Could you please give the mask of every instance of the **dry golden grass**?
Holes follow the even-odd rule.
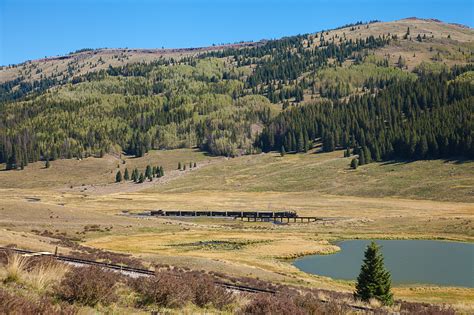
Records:
[[[52,286],[60,282],[69,269],[69,267],[63,263],[51,262],[47,262],[45,263],[39,264],[32,269],[26,276],[26,282],[34,289],[41,292],[52,289]]]
[[[114,183],[116,173],[119,169],[123,173],[126,167],[131,172],[135,167],[143,172],[148,164],[155,166],[163,166],[166,175],[169,172],[177,169],[178,162],[184,162],[188,164],[191,162],[197,162],[198,166],[202,163],[207,163],[212,160],[221,158],[213,158],[208,156],[204,153],[197,150],[185,149],[176,149],[178,150],[160,151],[152,151],[144,157],[138,158],[122,155],[122,157],[107,155],[103,158],[96,158],[92,157],[81,160],[73,159],[56,160],[51,162],[51,167],[46,170],[44,162],[37,162],[29,164],[26,168],[24,172],[19,171],[0,171],[0,189],[11,189],[15,188],[28,189],[37,189],[41,191],[54,188],[61,189],[68,191],[71,186],[80,189],[107,184]],[[6,166],[3,164],[0,169],[3,170]]]
[[[408,19],[371,24],[368,27],[365,25],[356,26],[356,30],[351,30],[351,27],[331,31],[323,33],[326,40],[335,37],[336,41],[340,38],[345,36],[348,39],[366,38],[370,36],[376,37],[381,36],[397,35],[398,40],[393,42],[389,45],[381,48],[374,51],[375,55],[388,59],[391,65],[397,65],[400,56],[405,59],[408,70],[412,70],[423,61],[430,61],[448,65],[460,64],[472,62],[471,52],[474,48],[474,33],[473,29],[457,25],[422,19]],[[419,33],[422,38],[425,34],[427,38],[420,43],[416,39]],[[402,39],[406,33],[408,28],[410,28],[410,36],[406,39]],[[315,44],[320,42],[316,39]]]
[[[6,282],[22,282],[25,278],[26,271],[28,260],[27,262],[27,258],[18,254],[12,254],[8,256],[7,263],[4,268],[5,268],[6,278],[3,280]]]
[[[351,283],[306,274],[293,267],[289,258],[311,253],[323,253],[337,249],[328,242],[339,239],[358,238],[440,238],[473,242],[474,238],[472,191],[474,174],[473,164],[469,162],[460,163],[449,161],[422,161],[411,163],[373,163],[353,171],[348,168],[349,159],[342,158],[342,152],[288,155],[282,158],[273,153],[229,159],[207,157],[202,153],[186,149],[174,151],[154,151],[145,157],[136,159],[125,158],[127,167],[143,167],[147,164],[164,165],[169,180],[141,186],[135,185],[139,190],[129,191],[126,184],[114,184],[113,179],[119,160],[112,157],[79,161],[54,161],[51,169],[59,172],[47,174],[41,184],[36,183],[43,170],[30,164],[23,172],[0,172],[0,245],[14,243],[23,248],[54,251],[54,238],[38,235],[38,231],[46,230],[55,235],[63,234],[80,240],[82,244],[110,250],[129,253],[151,263],[161,263],[227,273],[236,276],[250,276],[277,282],[348,291],[354,290]],[[265,223],[251,223],[222,219],[140,219],[119,215],[124,210],[139,211],[153,209],[182,209],[295,210],[301,215],[331,217],[333,221],[304,224],[276,225]],[[472,289],[417,287],[395,287],[396,297],[419,301],[458,303],[464,310],[473,293]],[[173,175],[174,169],[178,162],[197,161],[201,168]],[[85,225],[98,224],[101,231],[86,232]],[[70,189],[67,184],[78,181],[76,187]],[[11,181],[14,188],[10,188],[3,180]],[[61,253],[67,252],[67,248],[59,247]]]

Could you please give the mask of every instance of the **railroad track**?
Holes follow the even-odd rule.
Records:
[[[58,255],[54,255],[50,253],[33,251],[14,248],[0,247],[0,251],[13,251],[20,254],[35,256],[44,256],[51,257],[59,261],[60,261],[77,265],[88,266],[96,266],[120,272],[126,274],[130,274],[136,276],[154,276],[155,272],[151,270],[139,268],[135,268],[121,265],[100,262],[67,256]],[[215,281],[215,284],[221,287],[231,290],[249,293],[261,293],[276,294],[276,291],[240,285],[233,284],[221,281]]]
[[[13,251],[20,254],[35,256],[43,256],[55,258],[56,260],[77,265],[88,266],[96,266],[120,272],[124,274],[143,276],[154,276],[155,272],[151,270],[131,267],[83,259],[60,255],[56,255],[46,252],[42,252],[19,249],[16,248],[0,247],[0,251]],[[252,287],[241,285],[233,284],[221,281],[214,281],[216,285],[224,288],[230,290],[247,293],[263,293],[275,295],[277,291]],[[357,305],[346,304],[348,307],[358,311],[365,311],[374,312],[375,310],[371,308]],[[324,303],[328,303],[331,301],[319,299],[320,302]]]

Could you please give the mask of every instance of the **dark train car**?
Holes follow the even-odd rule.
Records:
[[[227,216],[232,217],[241,217],[243,214],[243,212],[241,211],[227,211]]]
[[[150,213],[151,216],[164,216],[165,214],[166,213],[162,210],[151,210]]]
[[[285,218],[293,218],[297,217],[297,213],[293,211],[287,211],[283,212],[275,212],[274,217]]]

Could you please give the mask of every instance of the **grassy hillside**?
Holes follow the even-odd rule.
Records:
[[[322,194],[330,194],[367,197],[391,197],[474,202],[472,194],[474,187],[474,163],[470,161],[462,162],[438,160],[430,161],[374,163],[353,170],[349,166],[351,158],[342,158],[343,152],[337,151],[330,153],[287,154],[283,158],[278,154],[272,153],[248,156],[227,160],[192,173],[185,177],[178,179],[167,185],[155,187],[153,191],[175,193],[208,190],[213,191],[266,192],[295,192],[312,191]]]

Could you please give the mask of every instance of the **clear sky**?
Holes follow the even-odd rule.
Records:
[[[375,19],[389,21],[409,17],[435,18],[448,22],[453,22],[473,26],[474,14],[474,0],[271,0],[115,0],[0,0],[0,65],[17,63],[32,59],[64,54],[82,48],[118,47],[141,48],[152,48],[163,47],[170,48],[193,47],[247,40],[258,40],[318,31],[361,20],[366,21]]]

